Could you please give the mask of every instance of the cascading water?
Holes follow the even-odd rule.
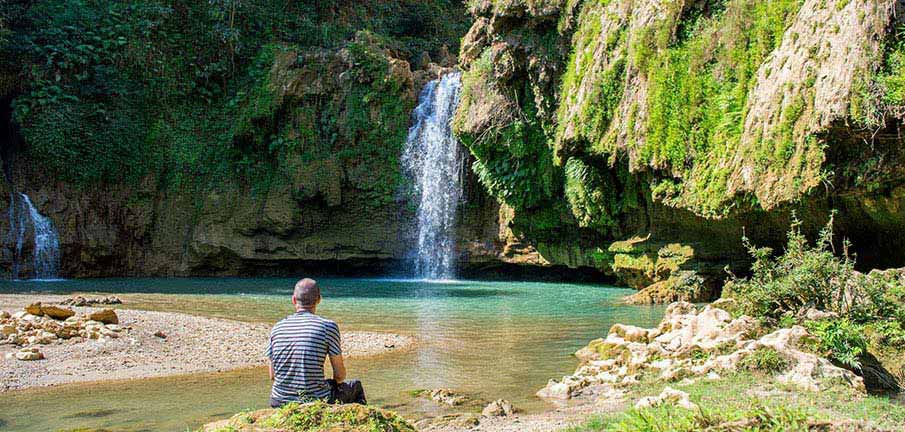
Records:
[[[15,246],[13,268],[13,278],[18,278],[24,257],[24,246],[31,235],[34,242],[32,253],[33,274],[35,279],[52,279],[57,278],[60,264],[59,237],[51,220],[40,214],[26,194],[21,193],[17,195],[11,193],[9,215],[10,233]]]
[[[427,84],[419,97],[419,103],[413,113],[413,124],[409,131],[406,145],[402,158],[402,164],[414,180],[416,192],[420,195],[418,214],[418,242],[415,260],[415,276],[425,279],[453,279],[455,275],[456,250],[455,245],[455,225],[458,205],[462,195],[462,175],[463,161],[458,141],[452,133],[450,124],[458,104],[461,84],[461,74],[455,71]]]

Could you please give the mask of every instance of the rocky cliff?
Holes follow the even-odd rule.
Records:
[[[813,235],[836,210],[837,232],[850,240],[863,267],[902,265],[905,243],[897,233],[905,220],[901,163],[901,48],[898,29],[903,3],[895,0],[647,0],[562,1],[486,0],[469,3],[475,22],[462,42],[460,65],[465,70],[463,96],[454,129],[475,157],[474,171],[491,194],[511,210],[513,236],[535,245],[540,255],[550,262],[610,269],[625,282],[641,287],[669,276],[660,268],[693,269],[718,279],[725,264],[737,270],[746,264],[743,235],[761,244],[780,245],[794,213]],[[689,259],[673,259],[680,245],[689,246]]]
[[[144,0],[123,5],[83,0],[76,9],[58,0],[12,3],[0,13],[0,109],[5,179],[2,195],[23,190],[60,229],[65,276],[237,274],[293,273],[304,270],[393,273],[411,251],[414,209],[410,184],[398,162],[416,96],[425,82],[457,63],[463,71],[463,93],[453,128],[471,154],[465,205],[459,223],[459,248],[466,275],[514,263],[535,267],[562,266],[610,274],[636,288],[664,281],[681,272],[696,271],[713,283],[725,275],[724,266],[743,271],[749,261],[741,237],[779,247],[794,216],[813,235],[836,210],[836,232],[850,241],[862,267],[902,266],[905,239],[897,233],[905,220],[900,121],[905,103],[905,44],[898,30],[904,6],[897,0],[522,0],[331,2],[228,2]],[[8,237],[1,259],[8,268],[12,253]]]
[[[399,158],[418,93],[425,83],[453,65],[458,36],[467,28],[468,15],[458,2],[299,2],[285,10],[283,2],[213,3],[205,1],[139,2],[128,6],[88,1],[77,11],[56,0],[17,3],[2,13],[0,93],[2,97],[2,144],[5,173],[0,199],[6,209],[12,191],[28,193],[38,210],[52,219],[60,234],[64,277],[156,275],[246,275],[298,273],[402,274],[416,234],[411,184],[401,171]],[[458,236],[466,271],[495,265],[499,251],[497,205],[473,180],[467,187]],[[11,268],[14,237],[5,235],[1,262],[7,271]],[[9,221],[0,217],[0,232],[10,233]]]

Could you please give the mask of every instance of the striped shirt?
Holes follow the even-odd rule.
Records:
[[[269,343],[265,355],[270,359],[274,372],[274,378],[271,395],[271,400],[283,403],[300,400],[301,396],[325,399],[329,397],[331,390],[326,382],[324,374],[324,364],[327,355],[338,355],[342,354],[340,333],[336,323],[306,311],[300,311],[278,322],[272,329]]]

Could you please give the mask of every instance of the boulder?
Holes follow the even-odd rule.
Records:
[[[482,415],[487,417],[491,417],[510,416],[514,414],[514,409],[511,403],[507,400],[501,399],[492,402],[485,407],[482,411]]]
[[[51,318],[58,320],[64,320],[69,318],[75,315],[74,311],[70,309],[51,305],[40,305],[40,310],[41,314],[45,315]]]
[[[5,338],[17,332],[15,326],[11,324],[4,324],[0,329],[0,334],[4,338]]]
[[[671,404],[686,409],[693,410],[697,409],[697,405],[691,402],[688,394],[682,391],[676,390],[670,387],[666,387],[658,396],[650,396],[642,398],[635,403],[635,409],[641,409],[658,406],[662,404]]]
[[[95,321],[100,322],[106,324],[118,324],[119,322],[118,317],[114,310],[110,309],[101,309],[103,310],[96,311],[89,314],[89,319]]]
[[[25,312],[32,315],[39,316],[43,315],[42,308],[42,306],[40,302],[36,302],[38,303],[32,303],[25,307]]]
[[[32,361],[44,359],[44,355],[35,347],[31,347],[20,349],[15,355],[15,359],[22,361]]]
[[[11,318],[11,314],[8,312],[4,310],[0,310],[0,319],[7,319]]]
[[[542,399],[553,399],[566,400],[572,398],[572,388],[565,382],[561,382],[554,380],[550,380],[547,385],[536,393],[536,396]]]
[[[634,326],[621,324],[614,324],[609,331],[610,334],[614,334],[629,342],[634,342],[649,343],[649,330]]]

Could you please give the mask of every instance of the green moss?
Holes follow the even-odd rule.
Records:
[[[254,412],[237,414],[224,425],[216,429],[215,432],[268,431],[309,432],[332,430],[339,430],[351,432],[414,432],[414,428],[405,420],[392,412],[355,404],[343,405],[332,405],[319,401],[307,404],[291,403],[275,410],[263,410]]]
[[[640,153],[652,166],[668,166],[678,177],[690,179],[675,200],[706,214],[721,214],[724,208],[721,204],[728,199],[726,188],[729,173],[714,162],[726,157],[741,145],[745,106],[758,69],[770,52],[777,47],[786,28],[802,3],[797,0],[779,0],[763,1],[733,0],[726,4],[725,11],[705,19],[699,18],[698,29],[678,44],[643,56],[648,59],[638,67],[649,72],[647,143]],[[789,161],[796,146],[801,145],[801,138],[791,133],[803,110],[803,103],[796,101],[784,113],[778,140],[762,144],[774,150],[764,163],[782,166]]]
[[[555,199],[562,189],[562,170],[554,166],[551,149],[547,146],[547,134],[542,123],[537,117],[537,109],[531,89],[523,88],[517,100],[522,104],[512,109],[517,110],[512,121],[489,130],[480,136],[474,136],[461,132],[464,127],[460,122],[465,120],[458,115],[453,126],[462,142],[475,157],[473,170],[484,187],[500,201],[517,210],[536,208]],[[486,86],[492,86],[492,64],[488,48],[463,76],[460,112],[467,111],[473,99],[479,97],[490,97],[481,92]]]
[[[604,231],[617,225],[618,209],[610,207],[619,202],[615,192],[612,188],[612,183],[606,182],[599,171],[578,158],[570,158],[565,165],[565,195],[573,214],[581,227],[592,227]]]

